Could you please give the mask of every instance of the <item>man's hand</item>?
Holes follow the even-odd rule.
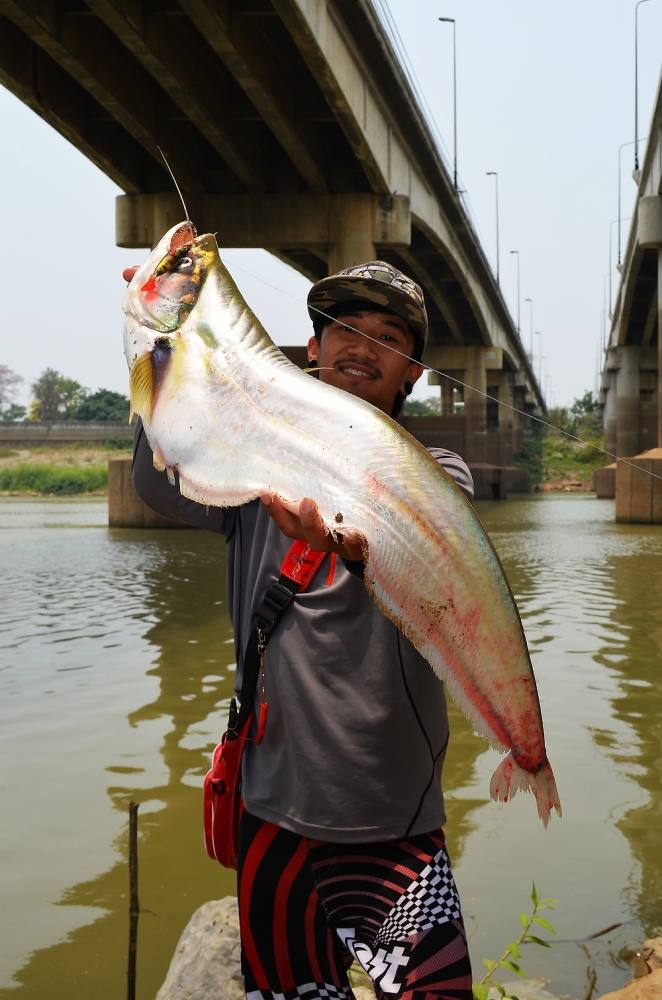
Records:
[[[349,561],[363,561],[362,534],[353,530],[340,530],[340,524],[335,532],[337,540],[326,530],[316,504],[313,500],[304,497],[298,505],[286,503],[272,494],[262,495],[261,500],[267,511],[278,527],[289,538],[305,540],[314,550],[334,552]]]

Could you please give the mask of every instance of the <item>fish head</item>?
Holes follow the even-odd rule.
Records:
[[[215,238],[209,234],[198,237],[192,223],[186,222],[174,227],[166,233],[134,276],[128,286],[123,306],[126,317],[124,345],[130,376],[131,414],[137,413],[144,418],[151,414],[160,388],[179,348],[184,348],[181,330],[198,300],[206,278],[219,258]]]

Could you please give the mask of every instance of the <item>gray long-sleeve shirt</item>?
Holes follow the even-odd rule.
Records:
[[[264,740],[258,745],[248,743],[243,757],[243,791],[246,808],[255,815],[306,837],[343,843],[368,842],[426,832],[441,826],[445,818],[440,776],[448,737],[448,721],[443,687],[427,663],[372,601],[362,582],[339,558],[331,580],[328,555],[307,591],[297,595],[270,639],[265,662],[265,690],[269,708]],[[278,530],[259,500],[231,509],[208,508],[183,498],[163,473],[155,472],[146,435],[137,427],[133,474],[135,487],[145,502],[158,512],[195,526],[225,533],[228,545],[228,598],[237,651],[237,685],[241,684],[242,662],[252,628],[252,618],[270,584],[276,579],[291,541]],[[459,456],[441,449],[430,450],[469,495],[473,493],[471,474]]]

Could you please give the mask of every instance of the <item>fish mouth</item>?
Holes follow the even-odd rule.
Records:
[[[334,367],[343,375],[350,378],[361,380],[374,380],[380,377],[380,372],[368,365],[350,360],[342,360],[335,363]]]
[[[195,227],[191,222],[187,221],[180,226],[171,237],[170,246],[170,252],[172,253],[184,246],[192,244],[195,240],[197,236],[197,231]]]

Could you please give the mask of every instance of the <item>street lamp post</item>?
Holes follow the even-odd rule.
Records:
[[[621,153],[624,148],[631,145],[635,145],[639,140],[629,141],[620,145],[618,151],[618,217],[619,221],[618,230],[618,244],[617,269],[621,272],[621,228],[620,224],[621,218]],[[649,137],[642,137],[641,141],[646,141]]]
[[[517,331],[519,336],[521,337],[520,314],[520,257],[519,250],[511,250],[510,255],[516,255],[517,271]]]
[[[535,336],[539,337],[539,344],[538,351],[539,355],[538,370],[538,378],[539,384],[541,381],[542,357],[541,353],[542,349],[542,331],[535,331]]]
[[[457,167],[457,87],[456,64],[456,24],[455,19],[446,17],[438,17],[439,21],[452,24],[453,34],[453,119],[454,153],[453,184],[455,192],[458,192]]]
[[[530,304],[530,354],[531,364],[533,364],[533,337],[534,333],[533,328],[533,299],[529,297],[524,300]]]
[[[614,273],[612,266],[612,244],[613,228],[617,223],[620,231],[620,223],[627,220],[619,218],[610,222],[609,237],[609,319],[612,315],[612,277]],[[620,254],[617,266],[617,271],[619,274],[621,270],[620,261]]]
[[[635,109],[634,132],[634,169],[636,173],[639,169],[638,146],[637,140],[638,138],[638,11],[641,4],[650,0],[637,0],[635,8]]]
[[[496,278],[497,286],[500,286],[500,258],[499,235],[499,204],[498,181],[498,171],[487,171],[486,175],[495,177],[495,200],[496,222]]]

